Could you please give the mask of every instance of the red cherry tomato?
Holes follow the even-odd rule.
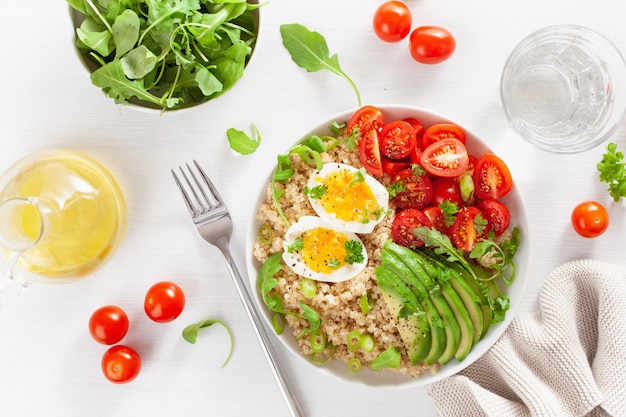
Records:
[[[374,176],[382,176],[383,172],[378,137],[378,133],[376,129],[369,129],[359,142],[359,152],[360,162],[369,173]]]
[[[443,28],[435,26],[424,26],[416,28],[411,34],[410,37],[409,47],[411,55],[416,61],[425,64],[435,64],[440,63],[446,60],[452,55],[456,48],[456,41],[450,32]]]
[[[423,135],[422,142],[424,148],[441,139],[454,138],[460,141],[464,144],[466,143],[466,136],[465,132],[462,128],[457,125],[449,123],[439,123],[431,126],[425,130]]]
[[[409,156],[414,149],[417,141],[415,129],[409,123],[402,120],[396,120],[385,125],[380,134],[380,144],[381,154],[393,160],[402,159]]]
[[[431,180],[433,191],[433,196],[430,204],[437,206],[447,200],[451,203],[456,203],[459,209],[464,203],[461,194],[459,184],[454,178],[442,177],[437,177]]]
[[[410,159],[392,160],[385,157],[381,157],[382,171],[392,177],[400,171],[404,169],[410,168],[411,164],[412,163]]]
[[[406,209],[397,213],[392,223],[392,237],[395,242],[403,246],[414,249],[423,246],[424,242],[415,235],[413,231],[416,227],[424,226],[431,227],[431,224],[428,218],[421,210],[415,209]]]
[[[120,307],[110,305],[101,307],[93,312],[89,321],[89,330],[92,337],[98,342],[107,345],[112,345],[122,340],[128,331],[129,325],[129,320],[127,315]]]
[[[161,323],[169,322],[177,318],[182,312],[185,305],[185,296],[183,290],[175,283],[167,281],[163,281],[155,284],[149,289],[146,295],[144,303],[144,309],[149,318],[156,322]]]
[[[464,144],[460,141],[454,138],[445,138],[437,141],[433,143],[424,150],[421,156],[421,164],[427,172],[433,175],[443,177],[456,177],[463,173],[467,168],[469,162],[469,158]]]
[[[474,167],[473,177],[474,185],[474,193],[477,198],[485,200],[494,200],[503,197],[509,193],[513,185],[512,177],[506,164],[500,158],[495,155],[490,153],[486,153],[479,158]]]
[[[604,206],[597,202],[593,201],[586,201],[577,205],[572,212],[571,217],[572,226],[579,235],[589,238],[594,238],[603,234],[607,229],[609,225],[609,215]]]
[[[474,204],[483,214],[489,225],[490,230],[492,230],[496,236],[499,236],[506,231],[510,223],[510,213],[507,207],[501,202],[497,200],[479,200]]]
[[[437,230],[447,235],[450,228],[446,225],[445,217],[443,212],[441,208],[437,206],[429,206],[423,210],[424,213],[428,218],[432,226]]]
[[[487,225],[477,225],[478,215],[484,220],[486,219],[479,209],[473,206],[466,206],[461,208],[457,214],[456,220],[451,227],[452,240],[457,248],[470,252],[478,240],[486,235],[488,231]]]
[[[379,38],[386,42],[397,42],[403,39],[409,34],[412,23],[412,15],[410,9],[403,3],[399,1],[386,1],[379,6],[374,14],[373,23],[373,27],[374,31]]]
[[[399,172],[392,178],[394,187],[400,190],[390,199],[397,210],[401,210],[409,208],[422,209],[429,205],[432,199],[433,191],[430,179],[425,175],[421,175],[417,173],[410,167]]]
[[[379,108],[372,106],[363,106],[354,113],[348,122],[346,128],[346,132],[350,134],[354,128],[358,127],[361,132],[361,137],[365,137],[369,129],[378,129],[385,124],[384,116]]]
[[[120,384],[129,382],[136,378],[141,368],[141,360],[139,354],[133,349],[124,345],[115,345],[107,350],[103,355],[101,363],[102,370],[106,378],[111,382]]]
[[[410,124],[414,129],[416,133],[416,138],[420,139],[423,135],[425,130],[423,126],[417,119],[410,117],[402,119],[402,120]]]

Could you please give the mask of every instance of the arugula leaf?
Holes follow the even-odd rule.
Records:
[[[228,129],[226,133],[231,149],[243,155],[248,155],[254,153],[260,144],[262,139],[259,131],[256,125],[252,124],[252,129],[256,138],[252,138],[242,131],[232,128]]]
[[[324,69],[332,72],[344,78],[352,87],[357,97],[358,106],[361,106],[361,99],[359,91],[355,84],[341,68],[337,54],[331,56],[329,50],[326,40],[321,34],[311,31],[301,24],[283,24],[280,28],[283,44],[290,54],[294,62],[299,66],[309,72],[315,72]]]
[[[622,197],[626,197],[626,165],[623,152],[618,151],[616,143],[611,142],[607,145],[606,152],[603,156],[601,161],[597,164],[597,168],[600,174],[600,181],[608,184],[608,191],[615,202],[618,202]]]
[[[197,338],[199,329],[211,326],[215,324],[221,325],[227,331],[230,341],[230,347],[229,352],[225,361],[223,362],[222,367],[226,365],[232,355],[234,346],[234,337],[231,330],[227,324],[220,320],[214,319],[208,319],[193,324],[188,326],[182,331],[182,335],[185,340],[190,343],[195,345]]]

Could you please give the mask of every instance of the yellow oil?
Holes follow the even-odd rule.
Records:
[[[114,251],[125,230],[126,210],[124,199],[118,184],[102,166],[84,155],[68,151],[57,151],[48,153],[21,166],[2,192],[2,198],[23,197],[32,197],[37,200],[44,222],[35,208],[24,210],[21,214],[21,226],[26,236],[36,236],[43,226],[43,235],[37,244],[19,257],[19,265],[26,270],[41,276],[52,278],[80,277],[91,272]]]

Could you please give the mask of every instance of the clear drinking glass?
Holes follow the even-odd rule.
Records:
[[[588,150],[607,140],[615,130],[626,112],[626,63],[621,53],[611,41],[602,35],[586,27],[575,25],[559,25],[541,29],[524,38],[514,49],[505,63],[500,84],[501,103],[508,120],[521,137],[545,150],[561,153],[572,153]]]

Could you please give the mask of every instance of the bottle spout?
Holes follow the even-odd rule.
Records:
[[[33,198],[12,198],[0,203],[0,245],[3,253],[0,262],[0,310],[15,301],[24,289],[32,283],[34,279],[15,278],[14,270],[21,255],[37,244],[43,235],[44,229],[44,218],[39,208],[37,200]]]

